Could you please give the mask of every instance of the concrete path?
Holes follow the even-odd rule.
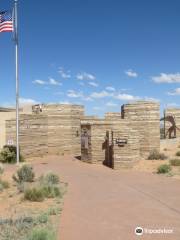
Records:
[[[180,240],[180,181],[170,178],[153,174],[128,171],[115,171],[105,167],[83,163],[70,157],[62,158],[55,157],[47,160],[51,163],[44,166],[48,169],[53,170],[60,174],[61,179],[69,183],[68,192],[65,197],[65,202],[60,224],[59,239],[62,240],[123,240],[146,239],[159,240],[157,239]],[[173,233],[165,234],[143,234],[143,236],[135,236],[134,229],[138,226],[149,229],[160,229],[173,230]]]

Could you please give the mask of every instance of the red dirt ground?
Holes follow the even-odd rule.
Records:
[[[175,179],[150,173],[131,171],[115,171],[100,165],[92,165],[80,162],[71,157],[57,157],[44,158],[44,162],[49,161],[48,165],[44,165],[43,169],[45,168],[53,170],[60,174],[62,180],[69,183],[68,192],[65,197],[65,202],[60,223],[59,240],[123,240],[146,239],[159,240],[157,239],[180,240],[180,181]],[[141,237],[134,234],[134,229],[138,226],[153,229],[162,228],[173,229],[174,234],[145,234]],[[37,168],[41,171],[43,165],[35,164]]]
[[[121,240],[148,239],[157,240],[161,239],[176,240],[180,240],[180,181],[169,177],[154,174],[146,172],[134,171],[115,171],[100,165],[92,165],[81,162],[69,156],[65,157],[57,156],[50,156],[31,162],[34,166],[35,170],[38,174],[51,170],[59,174],[62,181],[68,182],[68,190],[64,200],[65,202],[60,222],[59,233],[59,240]],[[160,228],[173,229],[173,234],[145,234],[139,237],[135,235],[134,230],[138,225],[144,228],[156,229]]]

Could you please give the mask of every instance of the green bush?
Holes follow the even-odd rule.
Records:
[[[9,188],[9,183],[8,182],[1,179],[0,180],[0,192],[1,192],[5,189]]]
[[[5,163],[16,163],[16,146],[13,146],[5,145],[0,153],[0,162]],[[24,159],[20,153],[20,162],[23,162],[24,160]]]
[[[24,165],[19,169],[17,171],[17,175],[13,175],[14,182],[15,180],[17,183],[28,182],[33,182],[34,180],[35,174],[33,170],[32,166],[28,165]]]
[[[180,156],[180,151],[177,151],[176,154],[176,156]]]
[[[43,201],[45,197],[44,198],[44,193],[42,189],[41,188],[37,188],[33,187],[35,188],[27,189],[25,190],[24,195],[24,199],[27,200],[35,202],[41,202]]]
[[[2,164],[0,162],[0,175],[2,175],[4,171],[4,168]]]
[[[180,166],[180,159],[171,159],[170,162],[171,165],[174,166]]]
[[[24,193],[27,188],[28,190],[31,186],[29,185],[32,183],[28,182],[17,182],[17,189],[18,189],[20,193]]]
[[[44,177],[44,175],[41,176],[39,180],[40,180],[40,183],[46,185],[47,184],[48,185],[52,185],[59,184],[59,176],[53,173],[47,173]]]
[[[56,215],[60,214],[61,210],[61,208],[49,208],[48,213],[50,216],[55,215]]]
[[[158,174],[162,174],[169,173],[171,170],[171,166],[167,164],[163,164],[158,167],[157,172]]]
[[[42,189],[44,196],[44,197],[49,198],[53,198],[61,196],[61,194],[60,190],[58,186],[49,185],[47,186],[43,186]]]
[[[39,215],[36,220],[38,224],[41,223],[39,224],[44,224],[48,222],[49,217],[47,213],[43,213]]]
[[[56,238],[55,239],[55,234],[54,232],[47,229],[36,229],[32,230],[32,231],[28,237],[27,240],[55,240]]]
[[[163,160],[167,159],[167,156],[165,154],[161,153],[156,150],[152,150],[149,155],[148,158],[148,160]]]

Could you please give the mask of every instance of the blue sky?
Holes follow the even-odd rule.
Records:
[[[180,0],[153,0],[149,1],[139,0],[62,0],[44,1],[39,1],[19,1],[19,36],[20,46],[19,50],[20,58],[20,88],[21,104],[38,102],[49,103],[76,103],[85,105],[87,114],[101,115],[108,111],[119,111],[122,104],[132,100],[145,99],[159,99],[162,108],[166,106],[180,106],[180,99],[180,16],[179,12],[180,6]],[[0,106],[14,105],[15,100],[14,55],[14,47],[11,33],[0,33]],[[0,11],[12,8],[13,1],[0,0]]]

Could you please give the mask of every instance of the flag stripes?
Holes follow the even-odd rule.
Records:
[[[13,25],[12,14],[10,12],[6,11],[2,12],[0,12],[0,33],[3,32],[12,32],[13,30]]]

